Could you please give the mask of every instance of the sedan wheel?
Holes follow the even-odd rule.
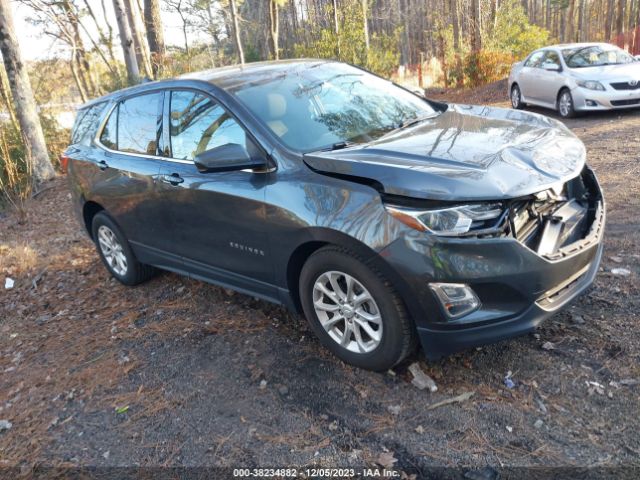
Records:
[[[569,118],[574,116],[574,111],[573,102],[571,94],[568,90],[564,90],[560,95],[558,102],[558,111],[561,117],[565,118]]]
[[[515,109],[521,109],[524,107],[523,106],[521,98],[521,93],[519,88],[517,84],[512,87],[511,94],[511,99],[512,107]]]
[[[350,275],[339,271],[329,271],[319,276],[314,285],[313,295],[314,309],[322,326],[331,338],[342,347],[352,352],[361,353],[371,352],[380,344],[383,328],[379,309],[371,294],[360,282]]]

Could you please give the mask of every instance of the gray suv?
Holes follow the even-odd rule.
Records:
[[[161,268],[220,285],[303,312],[322,343],[344,361],[367,369],[385,370],[402,361],[419,343],[430,360],[461,349],[527,333],[586,289],[594,280],[601,257],[605,216],[604,201],[595,175],[585,164],[585,146],[561,123],[542,116],[509,109],[441,104],[430,101],[363,70],[337,62],[307,60],[264,63],[213,70],[171,80],[144,84],[94,100],[79,110],[71,144],[64,154],[76,214],[97,246],[97,251],[110,274],[126,285],[139,284]]]

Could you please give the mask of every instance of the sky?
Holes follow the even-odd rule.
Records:
[[[42,33],[41,27],[31,25],[26,19],[33,14],[30,8],[15,1],[10,1],[13,9],[15,27],[23,58],[28,61],[63,55],[66,59],[69,55],[68,50],[55,45],[53,38]],[[167,45],[183,46],[183,41],[180,18],[177,14],[161,10],[161,16],[163,21],[165,41]],[[114,26],[114,33],[117,34],[117,27],[111,1],[105,0],[111,16],[109,23]],[[101,10],[98,0],[89,0],[97,15]],[[85,25],[90,26],[89,21]],[[86,46],[89,48],[89,41]],[[120,53],[119,49],[115,50]]]

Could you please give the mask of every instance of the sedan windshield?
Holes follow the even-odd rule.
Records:
[[[633,57],[623,50],[617,47],[601,45],[602,46],[594,46],[565,49],[562,52],[565,62],[569,68],[580,68],[622,64],[630,63],[634,61]]]
[[[307,152],[331,147],[340,148],[349,144],[370,142],[395,129],[409,125],[413,121],[433,116],[437,113],[427,101],[385,80],[346,64],[329,62],[325,63],[297,65],[275,76],[239,85],[231,91],[289,147],[298,151]]]

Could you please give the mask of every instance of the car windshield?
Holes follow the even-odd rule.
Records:
[[[308,152],[326,148],[346,146],[351,143],[363,143],[372,141],[391,131],[423,118],[438,114],[427,101],[381,78],[346,64],[328,62],[326,63],[296,65],[275,76],[244,83],[230,90],[289,147],[297,151]]]
[[[578,68],[593,67],[609,65],[626,64],[634,61],[633,57],[623,50],[616,46],[594,46],[565,49],[562,52],[565,62],[569,68]]]

